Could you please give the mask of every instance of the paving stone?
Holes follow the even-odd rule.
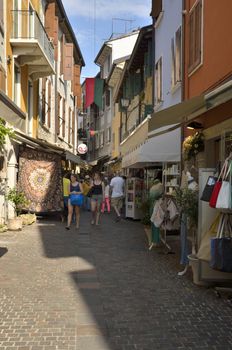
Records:
[[[193,285],[191,271],[181,278],[176,275],[179,270],[179,239],[170,237],[170,243],[175,254],[164,254],[163,248],[148,250],[146,238],[141,223],[124,220],[115,224],[111,215],[102,215],[100,227],[94,227],[89,224],[90,214],[84,212],[81,216],[81,228],[79,233],[73,228],[67,233],[63,224],[53,219],[42,219],[38,224],[26,228],[19,234],[4,234],[1,238],[7,251],[0,257],[0,350],[23,350],[173,350],[177,349],[192,350],[232,350],[232,308],[225,298],[217,299],[212,290]]]

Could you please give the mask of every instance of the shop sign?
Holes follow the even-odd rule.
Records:
[[[81,154],[86,154],[88,150],[88,148],[86,144],[80,144],[78,147],[78,153]]]

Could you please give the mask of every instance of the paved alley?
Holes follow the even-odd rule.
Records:
[[[91,227],[89,220],[90,213],[83,213],[81,220],[81,226],[78,233],[74,228],[66,232],[64,224],[53,220],[41,219],[34,225],[26,228],[20,233],[8,232],[0,235],[0,245],[3,249],[0,263],[0,350],[7,350],[136,350],[211,349],[232,349],[232,308],[225,298],[217,299],[212,290],[195,286],[191,280],[191,273],[183,277],[178,277],[178,254],[162,254],[163,249],[148,251],[145,235],[141,224],[133,221],[125,221],[115,224],[111,215],[105,214],[100,227]]]

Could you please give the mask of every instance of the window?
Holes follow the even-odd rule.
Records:
[[[66,106],[65,99],[61,97],[60,93],[58,96],[59,102],[58,106],[59,106],[58,124],[58,129],[57,133],[59,136],[64,138],[65,136],[65,110]]]
[[[71,113],[71,109],[69,106],[68,115],[68,142],[70,145],[71,137],[71,128],[72,130],[71,119],[72,115]]]
[[[162,102],[162,56],[157,62],[155,66],[155,103],[156,105]]]
[[[115,133],[113,133],[112,138],[112,150],[115,150]]]
[[[41,116],[41,120],[42,124],[43,124],[49,128],[51,127],[51,82],[49,79],[43,78],[42,81],[42,101]]]
[[[111,57],[110,54],[107,58],[107,66],[108,74],[110,72],[111,64]]]
[[[202,1],[200,0],[193,8],[190,13],[189,24],[189,72],[193,71],[201,62],[202,58],[202,49],[201,51],[202,43]]]
[[[104,145],[104,132],[103,130],[100,134],[100,147],[103,147]]]
[[[74,111],[70,112],[72,113],[72,123],[71,134],[72,144],[74,147],[75,139],[75,115]]]
[[[4,33],[4,8],[3,4],[4,6],[3,2],[5,1],[1,0],[0,1],[0,30],[3,35]]]
[[[110,90],[108,89],[106,90],[105,103],[107,107],[110,107]]]
[[[177,83],[181,81],[181,27],[180,27],[175,34],[175,38],[172,38],[171,43],[172,65],[172,87],[174,87]]]
[[[20,68],[16,65],[14,65],[14,101],[20,108],[20,95],[21,81],[21,77]]]
[[[98,132],[95,136],[95,148],[98,149],[99,147],[99,134]]]
[[[106,131],[106,142],[109,143],[111,142],[111,127],[108,127]]]

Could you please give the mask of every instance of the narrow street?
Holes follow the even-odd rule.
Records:
[[[37,224],[25,228],[23,232],[0,234],[0,246],[9,249],[0,259],[1,308],[0,331],[0,350],[7,350],[128,350],[137,349],[142,350],[165,349],[232,349],[232,308],[225,298],[217,299],[212,290],[195,286],[191,280],[191,271],[185,277],[178,277],[178,252],[172,255],[162,254],[163,249],[148,251],[142,225],[137,222],[125,221],[115,224],[111,215],[105,214],[100,227],[91,227],[89,223],[89,213],[83,213],[81,220],[81,227],[79,233],[74,229],[66,231],[64,225],[58,221],[40,219]]]

